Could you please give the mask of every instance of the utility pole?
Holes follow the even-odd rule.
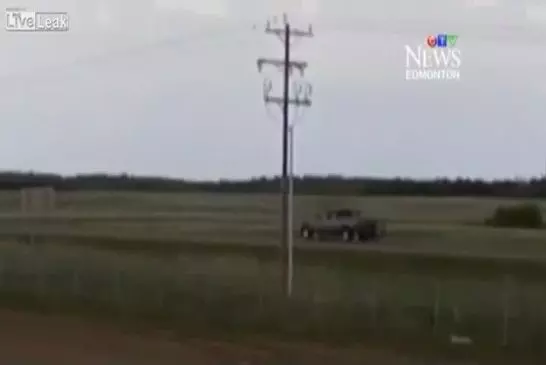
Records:
[[[288,146],[289,154],[289,173],[288,171],[289,183],[288,194],[289,198],[288,217],[287,216],[288,226],[288,269],[287,286],[288,284],[287,293],[289,297],[292,292],[293,270],[293,255],[294,227],[293,223],[294,219],[294,170],[294,124],[289,125],[288,131],[289,147]]]
[[[293,231],[291,224],[292,217],[291,210],[291,197],[292,191],[288,177],[289,153],[289,143],[292,139],[293,130],[289,120],[289,109],[291,105],[296,107],[311,106],[310,94],[311,89],[309,84],[305,90],[299,85],[296,89],[293,96],[290,95],[290,79],[293,69],[297,69],[303,75],[308,62],[291,60],[291,39],[297,37],[313,37],[312,26],[306,31],[291,28],[286,16],[284,14],[284,27],[273,28],[268,20],[265,30],[266,34],[272,34],[277,36],[284,42],[284,60],[261,58],[257,59],[258,70],[261,71],[264,65],[272,65],[283,70],[283,97],[271,96],[272,84],[270,80],[264,81],[264,103],[273,103],[282,107],[282,166],[281,189],[282,202],[281,231],[281,249],[282,283],[283,291],[287,297],[291,297],[292,283],[292,249],[291,240]]]

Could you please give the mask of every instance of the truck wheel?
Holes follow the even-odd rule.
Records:
[[[352,241],[353,239],[354,234],[351,230],[347,229],[344,229],[342,232],[342,240],[346,242]]]
[[[354,233],[353,231],[352,237],[353,241],[357,243],[361,242],[361,238],[360,234],[356,231]]]
[[[312,236],[312,232],[307,228],[302,228],[300,233],[302,238],[306,239],[310,239]]]
[[[374,239],[378,240],[384,237],[386,233],[386,231],[384,225],[380,224],[377,224],[374,230]]]

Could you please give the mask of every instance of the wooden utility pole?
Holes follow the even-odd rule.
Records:
[[[281,106],[283,118],[282,123],[282,163],[281,194],[282,198],[281,205],[282,210],[281,225],[281,252],[282,280],[283,290],[286,296],[291,296],[292,279],[291,254],[289,224],[290,215],[289,210],[290,206],[289,203],[288,158],[289,130],[290,126],[289,117],[289,109],[291,105],[296,107],[307,106],[311,106],[311,102],[308,91],[302,96],[301,90],[292,98],[290,94],[290,79],[293,69],[298,69],[302,75],[308,63],[304,61],[291,61],[291,39],[297,37],[313,37],[311,25],[307,31],[292,28],[284,15],[284,26],[277,28],[271,28],[271,22],[267,22],[265,33],[278,36],[283,41],[284,47],[284,59],[273,59],[259,58],[257,61],[258,69],[261,71],[264,65],[273,65],[283,70],[283,92],[282,97],[272,96],[269,94],[272,88],[271,82],[267,80],[264,84],[264,101],[267,103],[273,103]]]

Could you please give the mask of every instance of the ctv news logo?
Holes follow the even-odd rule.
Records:
[[[22,9],[6,9],[5,14],[5,31],[46,32],[68,31],[69,25],[69,18],[67,12],[47,12],[29,11]]]
[[[405,45],[406,57],[406,72],[405,76],[406,80],[460,80],[461,54],[461,50],[456,47],[458,39],[458,35],[448,34],[439,34],[438,36],[427,36],[424,44],[413,47]]]

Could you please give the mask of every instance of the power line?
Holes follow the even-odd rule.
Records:
[[[0,75],[0,80],[7,80],[11,78],[33,77],[37,74],[49,74],[66,72],[69,68],[81,66],[95,66],[101,64],[114,62],[133,57],[139,57],[145,54],[151,54],[162,49],[171,49],[175,46],[177,50],[183,47],[187,47],[201,45],[207,42],[221,40],[229,40],[229,36],[244,35],[243,31],[251,33],[251,27],[223,27],[203,32],[197,32],[167,37],[152,42],[125,48],[111,50],[107,50],[99,54],[76,57],[72,60],[49,66],[37,68],[31,70],[5,75]],[[250,42],[254,42],[254,39],[237,39],[236,42],[240,44]]]
[[[293,127],[289,125],[289,109],[291,105],[298,107],[303,106],[307,107],[311,106],[310,93],[310,85],[305,89],[300,85],[296,85],[295,95],[290,96],[290,77],[294,68],[303,75],[308,64],[304,61],[291,61],[291,39],[297,37],[313,37],[311,25],[307,31],[292,28],[284,15],[284,27],[272,28],[270,20],[267,22],[265,33],[275,35],[284,42],[284,59],[276,59],[258,58],[257,63],[260,72],[265,65],[275,66],[283,71],[283,96],[271,96],[272,83],[267,79],[264,84],[264,103],[272,103],[282,106],[283,123],[282,130],[282,166],[281,189],[282,202],[281,231],[281,249],[282,283],[283,290],[286,296],[290,296],[292,288],[292,251],[291,206],[291,183],[288,179],[289,141],[290,143],[290,157],[293,151],[292,140]]]

